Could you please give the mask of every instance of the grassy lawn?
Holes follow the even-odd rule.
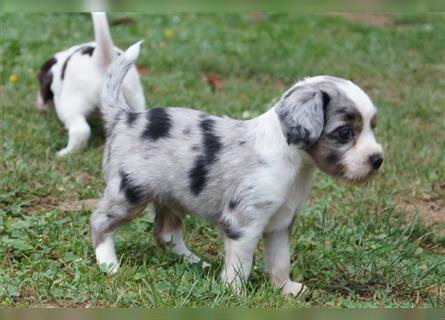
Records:
[[[365,185],[353,186],[337,182],[323,174],[317,174],[307,208],[301,213],[294,227],[292,277],[308,285],[313,292],[306,298],[285,298],[270,286],[264,267],[261,245],[255,260],[255,266],[244,296],[237,296],[220,285],[218,275],[222,265],[222,241],[214,227],[201,220],[186,219],[186,239],[191,249],[213,265],[206,271],[187,264],[172,254],[162,252],[153,240],[151,215],[145,215],[120,230],[117,236],[117,251],[122,260],[122,268],[116,276],[108,277],[97,268],[90,240],[89,217],[92,211],[91,200],[100,196],[104,186],[101,170],[104,136],[100,119],[93,120],[93,137],[84,152],[59,160],[54,153],[66,144],[67,134],[54,112],[40,113],[36,110],[37,74],[41,64],[56,51],[93,38],[92,24],[87,14],[1,14],[1,135],[2,139],[0,193],[0,306],[176,306],[229,306],[252,307],[337,306],[352,307],[389,306],[445,306],[445,15],[409,15],[362,17],[315,15],[208,14],[156,15],[132,15],[134,24],[113,26],[111,30],[116,44],[124,49],[140,38],[145,40],[139,63],[144,66],[142,79],[149,106],[189,106],[217,114],[240,118],[259,115],[294,81],[309,75],[329,74],[352,79],[366,90],[379,108],[378,138],[385,148],[385,169],[376,179]],[[206,75],[216,75],[224,81],[224,88],[215,90],[203,80]],[[111,20],[129,15],[110,15]]]

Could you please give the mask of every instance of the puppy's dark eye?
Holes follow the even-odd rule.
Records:
[[[337,129],[337,135],[340,141],[344,143],[348,142],[353,136],[354,133],[352,128],[349,126],[344,126]]]

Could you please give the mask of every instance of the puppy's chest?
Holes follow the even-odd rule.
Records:
[[[266,231],[270,232],[288,227],[292,222],[295,216],[304,206],[307,200],[310,190],[312,179],[312,170],[304,172],[297,175],[295,179],[293,179],[283,199],[282,205],[273,213],[268,224],[267,223]]]

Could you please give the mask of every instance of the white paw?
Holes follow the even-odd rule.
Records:
[[[211,265],[197,256],[193,254],[188,254],[190,255],[184,255],[185,260],[189,263],[194,264],[201,264],[202,268],[203,269],[211,267],[209,266]]]
[[[119,263],[116,254],[115,254],[113,237],[108,235],[102,243],[97,246],[95,250],[96,258],[101,270],[110,274],[113,274],[117,272],[119,268]]]
[[[56,153],[57,157],[61,158],[67,155],[70,151],[66,148],[60,150]]]
[[[119,264],[116,260],[116,262],[106,262],[98,263],[101,271],[105,272],[109,274],[116,274],[119,269]]]
[[[232,290],[238,295],[242,295],[244,293],[244,289],[242,283],[242,282],[238,276],[230,274],[228,275],[224,270],[221,274],[221,280],[224,286],[231,289]]]
[[[185,254],[183,255],[185,259],[187,262],[192,264],[201,262],[201,259],[197,256],[193,254]]]
[[[309,289],[302,284],[297,282],[291,281],[289,282],[287,282],[282,288],[282,293],[285,295],[289,295],[296,296],[300,295],[304,293]]]

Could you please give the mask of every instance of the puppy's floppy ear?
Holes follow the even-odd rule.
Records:
[[[286,92],[276,106],[275,110],[280,121],[281,127],[289,145],[293,144],[303,149],[307,149],[317,142],[323,130],[324,124],[324,113],[326,105],[330,102],[330,97],[326,92],[307,86],[301,86],[293,88]]]

